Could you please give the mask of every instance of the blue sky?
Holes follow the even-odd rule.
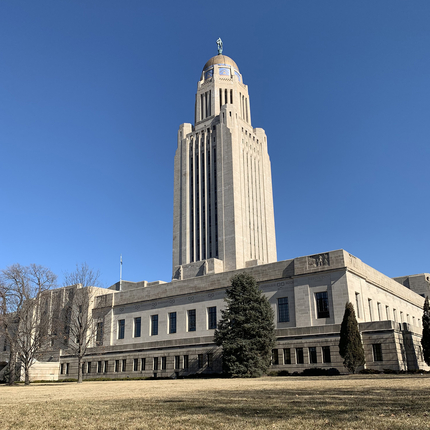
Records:
[[[266,129],[272,166],[278,260],[342,248],[391,277],[430,271],[430,119],[430,1],[283,1],[214,3],[193,1],[170,2],[120,1],[4,0],[0,2],[0,269],[17,262],[42,264],[57,273],[61,284],[64,271],[72,271],[80,261],[100,270],[105,287],[119,280],[119,255],[124,255],[123,278],[132,281],[171,280],[173,189],[173,161],[179,124],[193,121],[195,93],[203,64],[216,53],[216,38],[223,38],[224,53],[235,60],[249,88],[253,126]]]

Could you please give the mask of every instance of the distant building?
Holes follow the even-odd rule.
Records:
[[[424,363],[420,344],[423,297],[430,293],[430,276],[425,274],[393,279],[387,277],[344,250],[338,250],[277,262],[270,161],[264,129],[251,127],[251,113],[248,89],[236,64],[231,58],[220,54],[210,59],[204,66],[197,88],[194,125],[182,124],[179,129],[174,175],[173,278],[171,282],[120,282],[101,292],[95,300],[92,312],[99,331],[93,346],[84,360],[84,377],[108,377],[143,376],[174,377],[196,373],[221,372],[221,351],[213,342],[213,334],[225,304],[224,297],[233,275],[245,271],[254,276],[275,311],[277,344],[273,352],[273,369],[293,372],[313,367],[344,369],[338,351],[339,334],[346,301],[353,302],[364,344],[367,367],[375,369],[408,370],[428,367]],[[67,349],[56,344],[46,351],[46,363],[35,364],[33,370],[41,380],[40,369],[49,363],[52,378],[68,378],[77,376],[76,360]],[[67,300],[67,290],[77,286],[58,289],[49,293],[52,311],[59,312]],[[7,361],[7,346],[0,345],[4,352],[0,360]]]

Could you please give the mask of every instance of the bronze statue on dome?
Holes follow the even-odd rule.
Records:
[[[223,43],[221,39],[222,38],[218,38],[217,42],[215,43],[217,43],[218,51],[218,55],[221,55],[223,50]]]

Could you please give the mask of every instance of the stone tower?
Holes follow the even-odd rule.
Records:
[[[187,123],[181,125],[178,134],[178,145],[175,157],[174,172],[173,275],[173,279],[184,279],[205,274],[233,270],[276,261],[276,246],[270,161],[267,148],[267,139],[264,129],[252,127],[249,93],[238,67],[232,59],[220,53],[204,65],[198,85],[196,97],[194,126]]]

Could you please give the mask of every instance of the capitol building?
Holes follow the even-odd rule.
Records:
[[[194,122],[179,125],[174,163],[174,197],[172,278],[170,282],[119,282],[106,289],[96,289],[91,311],[97,328],[97,335],[82,364],[84,378],[107,377],[179,377],[191,374],[221,372],[222,350],[214,344],[214,332],[225,304],[225,292],[235,274],[245,272],[253,276],[274,310],[277,343],[273,351],[272,370],[302,371],[307,368],[335,368],[345,373],[338,348],[340,327],[347,301],[354,305],[364,347],[367,368],[401,370],[427,369],[421,348],[423,296],[430,295],[430,275],[426,273],[391,279],[342,249],[277,262],[276,242],[269,143],[264,129],[252,125],[250,96],[246,79],[238,65],[220,51],[203,66],[197,85]],[[63,379],[77,376],[77,360],[69,350],[54,343],[46,353],[46,361],[37,362],[31,369],[33,379]],[[80,284],[48,291],[52,312],[65,305],[71,290],[79,290]]]

